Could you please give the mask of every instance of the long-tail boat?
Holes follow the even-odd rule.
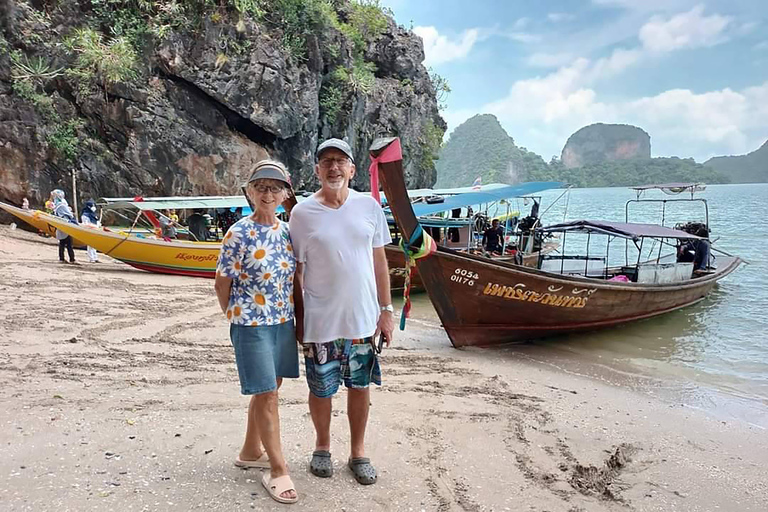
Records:
[[[566,270],[563,254],[560,270],[546,271],[492,260],[438,246],[434,252],[415,261],[420,277],[453,346],[488,345],[522,341],[564,333],[604,328],[655,316],[694,304],[705,298],[718,281],[735,270],[743,260],[737,257],[722,256],[717,258],[717,268],[694,274],[692,264],[667,263],[657,260],[618,267],[602,272],[595,272],[588,256],[579,260],[585,271],[579,275],[570,264]],[[397,138],[377,139],[371,147],[371,159],[378,162],[379,176],[398,227],[414,252],[422,243],[425,235],[407,197],[402,168],[402,155],[397,155],[400,146]],[[683,231],[655,225],[582,221],[580,226],[569,224],[549,230],[564,232],[575,230],[605,235],[612,239],[619,238],[636,246],[648,238],[658,242],[701,241],[699,237]]]
[[[44,211],[19,208],[15,206],[0,202],[0,209],[4,210],[20,219],[43,234],[50,237],[55,237],[56,227],[49,223],[45,219],[48,214]],[[77,248],[85,247],[81,240],[75,238],[72,245]]]

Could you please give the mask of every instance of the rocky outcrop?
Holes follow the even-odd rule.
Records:
[[[640,128],[631,125],[598,123],[581,128],[568,138],[561,155],[561,162],[568,169],[618,160],[647,159],[651,157],[650,135]]]
[[[241,24],[233,13],[205,15],[194,29],[174,30],[161,39],[148,37],[140,55],[138,78],[88,88],[71,72],[77,58],[60,43],[76,28],[91,23],[88,2],[59,2],[58,8],[45,11],[23,1],[0,0],[0,133],[0,200],[18,203],[27,196],[33,204],[42,204],[51,188],[59,187],[71,192],[71,173],[77,176],[79,201],[88,197],[235,194],[253,163],[270,155],[287,163],[296,188],[315,189],[314,152],[319,139],[334,136],[346,138],[354,148],[358,170],[353,185],[359,189],[367,189],[368,146],[376,136],[397,135],[402,138],[408,186],[416,187],[432,186],[436,176],[425,134],[429,130],[445,131],[428,73],[422,63],[424,56],[420,38],[390,21],[382,34],[368,41],[363,58],[376,66],[372,86],[366,90],[349,88],[338,97],[338,112],[332,115],[319,102],[334,70],[356,65],[350,43],[340,30],[327,26],[322,33],[306,35],[306,58],[297,58],[284,47],[282,32],[245,16]],[[39,59],[51,70],[62,71],[26,89],[20,87],[11,54],[24,59]]]

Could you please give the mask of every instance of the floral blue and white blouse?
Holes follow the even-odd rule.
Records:
[[[269,226],[256,223],[249,217],[244,217],[229,228],[224,238],[217,264],[217,274],[233,279],[226,316],[232,324],[255,326],[275,325],[293,320],[294,316],[293,289],[293,281],[296,265],[287,223],[279,221],[273,225]]]

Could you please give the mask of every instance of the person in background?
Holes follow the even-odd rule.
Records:
[[[501,255],[503,244],[503,237],[504,233],[502,228],[500,227],[498,219],[493,219],[491,227],[490,227],[483,233],[482,244],[484,248],[488,253]]]
[[[72,210],[66,201],[64,192],[59,189],[55,189],[50,194],[50,201],[52,202],[53,214],[58,217],[62,218],[72,223],[78,223]],[[67,263],[64,257],[65,248],[68,254],[70,264],[76,264],[72,237],[57,228],[56,233],[56,237],[59,242],[59,261],[62,263]]]
[[[177,214],[175,209],[170,209],[168,216],[173,223],[178,224],[179,220],[179,218]]]
[[[235,354],[242,395],[251,395],[245,440],[235,463],[238,467],[268,468],[261,481],[273,499],[281,503],[295,503],[298,497],[282,452],[278,408],[278,390],[283,378],[299,378],[298,352],[294,322],[294,307],[299,310],[302,298],[294,290],[295,259],[287,224],[278,220],[275,214],[276,208],[288,197],[290,185],[288,174],[282,163],[265,159],[254,166],[249,181],[243,188],[254,207],[253,215],[238,220],[225,234],[218,259],[214,286],[219,304],[230,323],[230,335]]]
[[[160,214],[159,222],[161,227],[161,237],[166,240],[171,240],[177,238],[177,231],[171,218]]]
[[[189,233],[198,241],[206,241],[208,238],[208,230],[206,220],[202,213],[202,209],[194,209],[192,214],[187,218]]]
[[[701,227],[696,233],[696,235],[702,238],[696,242],[694,252],[694,258],[693,260],[695,272],[706,272],[710,266],[710,261],[711,249],[709,239],[709,230],[705,227]]]
[[[24,196],[22,203],[22,209],[27,210],[29,210],[29,200],[25,197]]]
[[[95,203],[92,199],[88,199],[82,208],[81,221],[82,224],[87,226],[100,227],[100,222],[96,213],[96,207]],[[87,249],[87,253],[90,263],[98,263],[98,254],[95,248],[88,246]]]

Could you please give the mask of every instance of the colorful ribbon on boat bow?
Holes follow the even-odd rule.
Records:
[[[379,191],[379,181],[378,177],[379,171],[378,167],[379,163],[387,163],[399,160],[402,160],[402,151],[399,138],[396,138],[376,157],[371,156],[371,163],[369,168],[371,195],[381,205],[381,201]]]
[[[400,331],[405,329],[406,318],[408,318],[411,308],[410,293],[412,273],[413,269],[416,265],[416,260],[426,257],[437,251],[437,245],[433,238],[426,232],[425,232],[420,224],[418,223],[407,244],[403,238],[400,242],[400,247],[403,251],[405,258],[405,276],[403,297],[404,303],[401,314],[400,327]],[[410,247],[422,236],[422,242],[420,247],[415,251]]]

